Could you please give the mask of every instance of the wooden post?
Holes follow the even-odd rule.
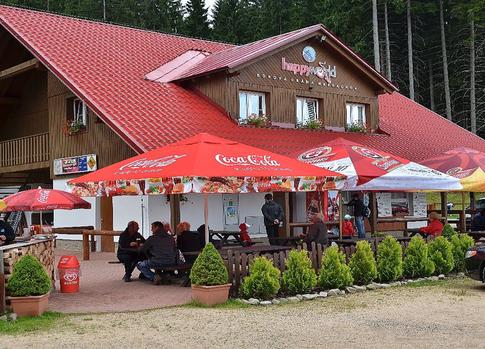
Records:
[[[339,239],[342,239],[343,225],[343,211],[344,213],[343,205],[344,207],[343,193],[341,190],[339,193]]]
[[[464,234],[467,230],[466,223],[466,214],[465,205],[466,207],[465,200],[465,192],[461,192],[462,208],[462,209],[460,213],[460,224],[461,230]]]
[[[4,254],[2,250],[0,250],[0,314],[4,313],[6,309],[6,305],[5,286],[5,281],[4,258]]]
[[[106,230],[113,231],[113,197],[101,197],[100,203],[101,207],[101,230]],[[101,252],[115,252],[114,240],[112,236],[101,236]]]
[[[178,194],[172,194],[174,195],[170,195],[170,223],[173,229],[176,229],[176,227],[180,222],[180,195]]]
[[[284,221],[285,233],[285,237],[289,237],[290,235],[290,194],[289,192],[285,192],[284,195],[284,211],[285,218],[284,216],[285,223]]]
[[[444,219],[444,223],[446,224],[448,223],[448,219],[447,200],[447,192],[442,192],[440,193],[441,199],[441,215]]]
[[[375,234],[377,229],[377,200],[376,193],[374,192],[370,192],[370,202],[371,208],[370,206],[371,213],[370,222],[371,230],[371,234]]]
[[[90,258],[89,241],[89,235],[83,232],[82,237],[83,235],[83,260],[89,260]]]
[[[476,207],[476,203],[475,194],[474,192],[470,192],[469,194],[470,200],[470,208],[472,212],[473,214]]]

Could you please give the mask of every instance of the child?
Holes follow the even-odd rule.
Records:
[[[251,226],[246,223],[242,223],[239,225],[240,233],[240,238],[242,242],[243,246],[250,246],[253,244],[251,239],[249,235],[248,228]]]
[[[343,227],[342,236],[344,238],[350,238],[355,234],[355,230],[351,220],[353,218],[349,215],[347,213],[344,217]]]

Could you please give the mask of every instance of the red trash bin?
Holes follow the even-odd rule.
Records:
[[[59,276],[60,285],[60,289],[61,293],[75,293],[79,291],[79,286],[80,266],[79,262],[75,256],[61,256],[57,267]]]

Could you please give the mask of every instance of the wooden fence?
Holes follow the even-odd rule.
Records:
[[[236,295],[244,277],[249,276],[249,267],[253,259],[259,256],[264,256],[271,260],[274,266],[279,269],[282,273],[286,270],[286,266],[285,262],[288,257],[289,250],[283,251],[276,253],[254,253],[248,254],[237,251],[228,250],[227,253],[226,265],[229,275],[229,279],[233,286],[231,291]],[[298,250],[308,250],[309,257],[317,274],[321,267],[322,259],[325,249],[329,247],[313,243],[310,249],[305,243],[302,245],[297,247]],[[353,245],[351,246],[340,246],[340,250],[344,253],[347,264],[357,248]],[[382,238],[377,238],[369,241],[369,242],[374,253],[376,256],[378,244],[384,239]],[[399,241],[399,242],[404,252],[410,242],[409,240]]]

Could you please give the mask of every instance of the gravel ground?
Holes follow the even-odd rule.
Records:
[[[467,279],[442,282],[438,285],[415,287],[400,287],[334,298],[268,307],[226,308],[209,309],[185,306],[142,312],[88,315],[74,315],[66,317],[50,331],[18,336],[0,336],[0,348],[174,348],[321,348],[325,347],[344,348],[451,348],[483,347],[485,340],[485,286]]]

